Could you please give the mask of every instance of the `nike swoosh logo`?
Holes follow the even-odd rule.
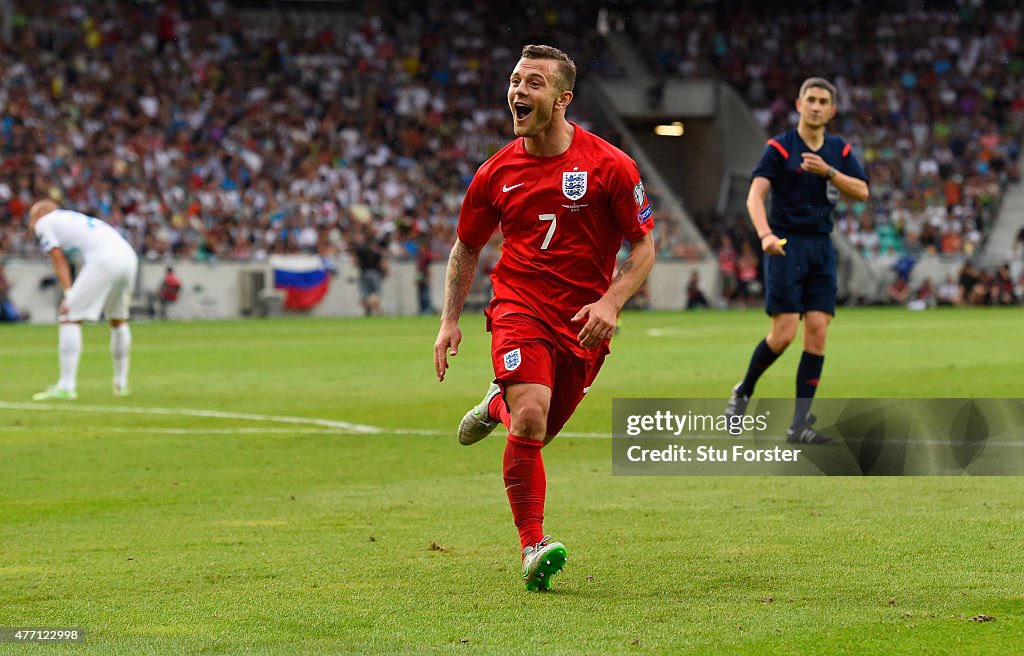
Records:
[[[502,191],[507,192],[511,190],[521,186],[526,183],[521,183],[514,185],[510,186],[506,185],[503,185]]]

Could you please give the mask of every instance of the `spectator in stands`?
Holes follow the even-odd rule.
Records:
[[[991,305],[1015,305],[1017,301],[1015,293],[1014,284],[1010,272],[1008,264],[1003,264],[997,268],[991,284],[989,293]]]
[[[929,255],[936,255],[939,251],[939,238],[935,226],[929,223],[924,225],[920,234],[919,243],[921,248]]]
[[[759,279],[759,260],[748,240],[741,243],[741,253],[736,263],[737,277],[737,300],[745,307],[761,293],[761,285]]]
[[[966,298],[967,304],[977,306],[988,305],[992,304],[991,287],[991,275],[985,272],[981,272],[980,276],[967,293]]]
[[[10,298],[9,293],[11,287],[6,275],[5,264],[0,261],[0,322],[15,322],[20,321],[26,318],[16,307]]]
[[[864,214],[860,220],[860,228],[854,243],[859,246],[863,255],[867,257],[876,256],[881,252],[880,241],[879,236],[875,230],[874,223],[871,216]]]
[[[698,270],[692,270],[687,284],[686,291],[687,302],[686,303],[686,309],[691,310],[710,307],[708,301],[701,288]]]
[[[952,276],[947,276],[946,280],[939,286],[937,294],[937,305],[944,306],[959,305],[961,302],[961,289]]]
[[[365,316],[370,316],[380,313],[380,297],[382,282],[387,272],[387,263],[382,245],[375,240],[370,233],[369,229],[362,228],[356,242],[354,250],[355,263],[359,270],[361,301]]]
[[[430,266],[436,257],[431,248],[429,236],[421,233],[417,238],[418,250],[416,264],[416,274],[420,314],[435,314],[431,299],[431,273]]]
[[[178,277],[176,276],[172,267],[167,267],[158,292],[159,314],[160,318],[166,320],[167,318],[167,308],[178,300],[181,287],[181,283]]]
[[[902,305],[906,303],[910,297],[910,289],[907,281],[901,277],[897,277],[887,288],[886,292],[888,303],[893,304]]]
[[[722,237],[720,248],[718,252],[719,272],[721,276],[722,286],[722,296],[725,302],[733,301],[736,297],[738,283],[737,272],[737,254],[733,246],[732,240],[730,236],[726,235]]]
[[[937,303],[937,292],[931,278],[926,278],[919,288],[914,294],[914,299],[925,307],[934,307]]]
[[[985,293],[984,286],[980,285],[981,279],[978,271],[972,262],[966,261],[962,266],[958,276],[959,296],[960,302],[957,304],[968,304],[970,305],[979,304]]]

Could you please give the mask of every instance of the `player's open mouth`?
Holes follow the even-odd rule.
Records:
[[[519,103],[515,103],[513,108],[517,120],[522,121],[532,113],[532,107]]]

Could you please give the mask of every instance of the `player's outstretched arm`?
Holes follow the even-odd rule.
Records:
[[[596,347],[603,341],[611,338],[614,333],[618,313],[633,294],[640,288],[652,269],[655,258],[655,247],[652,233],[648,233],[642,237],[630,241],[631,252],[629,257],[621,266],[618,274],[605,294],[597,302],[584,306],[571,320],[577,322],[587,319],[586,323],[578,335],[579,343],[585,348]]]
[[[471,247],[457,239],[449,257],[445,282],[445,296],[439,332],[434,347],[434,365],[439,381],[443,381],[448,365],[448,355],[456,356],[461,339],[461,332],[458,323],[471,287],[478,264],[482,247]]]

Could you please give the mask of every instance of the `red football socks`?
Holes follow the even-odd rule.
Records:
[[[507,494],[515,523],[520,534],[521,548],[536,544],[543,539],[543,519],[546,490],[546,477],[541,454],[542,441],[528,439],[509,434],[503,460],[503,475]]]
[[[503,391],[492,398],[488,406],[488,413],[490,418],[498,420],[504,425],[507,430],[510,430],[510,424],[511,420],[510,413],[504,399]]]

